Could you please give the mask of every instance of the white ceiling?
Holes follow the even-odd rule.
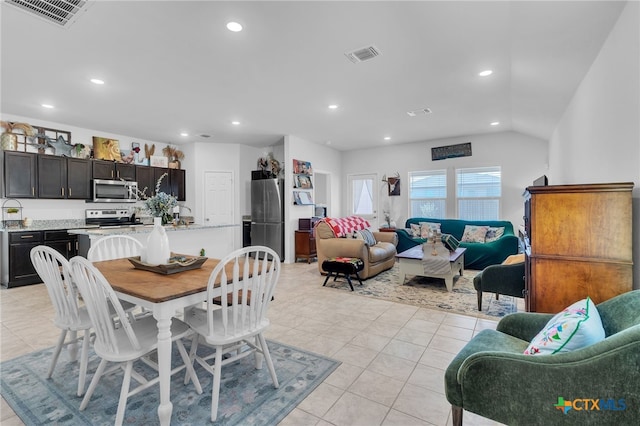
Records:
[[[325,2],[95,1],[69,28],[62,28],[2,3],[1,9],[1,112],[166,143],[220,142],[269,147],[288,133],[342,150],[412,142],[462,135],[511,130],[547,139],[596,56],[626,2],[606,1],[501,1]],[[372,44],[383,53],[371,61],[354,64],[343,53]],[[239,34],[228,31],[224,25],[233,19],[245,27]],[[428,106],[434,113],[410,118],[406,112]],[[95,76],[107,82],[99,87],[88,81]],[[494,74],[482,79],[477,73],[490,68]],[[54,104],[55,109],[42,109],[41,103]],[[333,103],[340,105],[335,111],[326,107]],[[180,131],[188,131],[192,136],[180,137]],[[230,125],[231,120],[240,120],[240,126]]]

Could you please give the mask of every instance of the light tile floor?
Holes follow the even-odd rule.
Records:
[[[279,424],[286,426],[372,425],[452,425],[450,407],[444,395],[444,371],[457,352],[481,329],[496,327],[497,321],[449,313],[365,297],[322,285],[324,278],[319,275],[316,263],[283,264],[281,277],[269,315],[272,322],[267,338],[340,360],[342,364]],[[55,345],[59,330],[52,324],[53,309],[43,284],[0,290],[0,361]],[[3,399],[0,408],[0,423],[4,426],[23,425],[21,421]],[[465,412],[464,425],[499,425],[493,421]]]

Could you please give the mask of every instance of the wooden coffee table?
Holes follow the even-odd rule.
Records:
[[[467,248],[457,248],[454,252],[450,252],[450,271],[444,274],[431,274],[426,272],[422,262],[423,256],[423,245],[418,245],[396,255],[399,263],[400,277],[400,283],[403,285],[405,281],[406,275],[417,275],[444,279],[447,291],[452,291],[453,283],[453,278],[457,272],[462,276],[464,271],[464,253]]]

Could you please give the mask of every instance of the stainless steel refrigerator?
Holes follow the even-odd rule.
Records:
[[[261,179],[251,181],[251,245],[261,245],[269,247],[278,253],[282,261],[284,261],[284,203],[283,198],[284,181],[281,179]]]

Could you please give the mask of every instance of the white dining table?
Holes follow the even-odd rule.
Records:
[[[110,283],[119,298],[134,303],[151,311],[157,322],[158,334],[158,359],[160,400],[158,408],[158,415],[161,425],[169,425],[173,407],[171,401],[171,362],[172,346],[170,325],[173,318],[187,307],[205,301],[208,281],[212,271],[219,262],[219,259],[208,259],[200,268],[167,275],[154,272],[136,269],[127,258],[96,262],[94,264]]]

